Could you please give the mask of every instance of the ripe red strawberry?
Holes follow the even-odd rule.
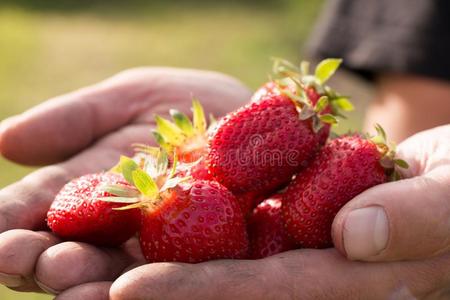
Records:
[[[209,171],[216,180],[237,195],[248,192],[256,192],[260,194],[266,194],[274,191],[288,182],[297,171],[306,165],[317,150],[319,146],[312,124],[311,119],[301,120],[297,106],[287,96],[279,95],[269,97],[263,101],[251,103],[229,114],[220,121],[214,134],[209,141],[209,151],[207,157]]]
[[[248,230],[250,245],[250,258],[257,259],[266,257],[290,250],[295,249],[294,245],[285,231],[284,226],[284,222],[282,218],[282,196],[278,194],[265,200],[256,207],[253,212],[248,221]]]
[[[122,203],[109,203],[99,200],[103,197],[113,196],[102,190],[102,186],[107,185],[120,185],[125,187],[129,186],[122,176],[114,173],[100,173],[83,176],[72,181],[65,185],[56,197],[47,214],[47,223],[51,230],[57,235],[65,239],[73,240],[90,243],[103,246],[116,246],[121,244],[127,240],[137,232],[140,224],[140,211],[136,209],[132,209],[125,212],[116,211],[112,209],[125,205]]]
[[[142,214],[142,221],[140,235],[140,242],[142,251],[147,260],[151,262],[168,261],[188,262],[193,263],[212,259],[229,258],[245,258],[248,251],[248,240],[243,215],[234,195],[224,187],[215,181],[198,180],[186,177],[178,177],[177,162],[174,158],[172,170],[168,171],[168,159],[165,152],[154,153],[157,157],[152,157],[149,150],[148,157],[138,164],[128,158],[122,157],[121,161],[115,170],[123,173],[124,177],[140,191],[141,195],[127,200],[131,204],[123,209],[141,208]]]
[[[216,182],[212,181],[194,181],[183,186],[179,186],[161,195],[162,200],[153,207],[143,210],[142,228],[140,234],[141,249],[149,262],[174,261],[194,263],[208,260],[226,258],[246,258],[248,249],[248,241],[242,214],[234,196],[225,188]]]
[[[386,182],[388,178],[387,173],[393,172],[393,162],[405,166],[405,163],[399,160],[394,160],[395,153],[386,146],[384,131],[378,126],[379,136],[371,140],[365,139],[358,135],[344,136],[333,140],[324,146],[310,167],[299,173],[287,189],[283,196],[283,215],[288,233],[299,246],[310,248],[324,248],[332,245],[331,232],[331,226],[334,218],[340,208],[354,197],[372,186]]]

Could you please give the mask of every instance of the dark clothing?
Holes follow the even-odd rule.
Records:
[[[344,67],[359,73],[367,78],[371,78],[378,73],[410,73],[450,80],[450,0],[329,0],[322,15],[319,23],[315,31],[311,36],[310,53],[314,58],[321,59],[328,57],[340,57],[344,59]]]

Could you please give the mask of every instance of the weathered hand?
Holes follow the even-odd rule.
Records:
[[[139,299],[306,299],[449,299],[450,292],[450,126],[444,126],[415,135],[399,146],[399,155],[410,163],[410,169],[404,173],[409,179],[377,186],[361,194],[346,205],[335,218],[333,233],[336,246],[352,260],[348,259],[335,249],[317,250],[295,250],[257,261],[233,260],[221,260],[192,265],[176,263],[147,264],[128,271],[113,282],[91,283],[69,289],[60,295],[58,299],[76,299],[101,295],[101,299]],[[386,212],[386,217],[380,216],[379,210],[371,209],[366,214],[361,208],[374,206]],[[351,215],[356,208],[356,217]],[[362,262],[355,259],[377,262]],[[383,220],[388,223],[382,225]]]
[[[19,291],[40,291],[38,284],[47,291],[57,293],[74,286],[89,282],[113,280],[126,268],[133,264],[143,262],[137,243],[132,240],[120,249],[98,248],[87,244],[72,242],[63,242],[48,232],[38,231],[44,229],[46,211],[58,190],[70,179],[88,173],[108,169],[115,163],[121,153],[130,153],[132,142],[150,142],[154,114],[166,114],[169,108],[175,107],[188,113],[192,95],[202,100],[206,111],[221,115],[241,105],[250,98],[250,91],[239,82],[227,76],[212,72],[163,68],[142,68],[123,72],[101,83],[48,101],[20,115],[4,121],[0,124],[0,151],[5,157],[22,164],[35,165],[56,164],[45,167],[27,176],[20,181],[0,191],[0,236],[0,283]]]

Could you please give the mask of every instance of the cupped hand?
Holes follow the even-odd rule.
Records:
[[[450,125],[423,132],[410,138],[399,146],[399,156],[408,161],[411,167],[403,173],[408,179],[374,187],[359,195],[345,206],[336,217],[333,226],[333,236],[338,249],[313,250],[304,249],[287,252],[256,261],[236,260],[219,260],[192,265],[177,263],[158,263],[139,266],[126,272],[113,282],[94,282],[72,288],[59,295],[58,299],[76,299],[101,295],[98,299],[124,300],[129,299],[282,299],[450,299]],[[369,212],[363,212],[368,206]]]
[[[251,97],[250,91],[239,82],[227,76],[213,72],[164,68],[141,68],[123,72],[103,82],[48,101],[22,114],[3,121],[0,126],[0,151],[3,156],[18,163],[30,165],[45,165],[53,163],[27,176],[18,182],[0,190],[0,271],[0,283],[19,291],[45,291],[56,294],[71,287],[88,283],[114,280],[125,269],[144,261],[135,238],[118,249],[100,248],[77,242],[63,242],[50,233],[44,231],[46,212],[55,195],[64,184],[74,177],[107,169],[114,165],[121,154],[131,154],[131,144],[138,142],[150,143],[154,114],[166,114],[171,107],[188,113],[192,96],[199,98],[207,111],[219,116],[241,105]]]

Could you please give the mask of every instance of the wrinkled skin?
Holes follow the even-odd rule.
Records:
[[[0,132],[0,151],[5,157],[22,164],[42,165],[54,163],[35,172],[0,191],[0,257],[0,282],[17,291],[44,291],[58,295],[56,299],[179,299],[189,295],[190,299],[310,299],[353,299],[410,299],[412,295],[420,299],[448,299],[450,291],[450,229],[448,222],[450,215],[450,140],[450,126],[436,128],[412,137],[399,146],[400,155],[412,165],[404,174],[411,179],[377,186],[361,194],[351,201],[338,213],[333,225],[333,236],[337,249],[315,250],[294,250],[257,261],[235,260],[220,260],[197,264],[165,263],[145,264],[136,240],[131,240],[118,249],[99,248],[86,244],[74,242],[63,242],[48,232],[41,231],[46,211],[59,188],[70,179],[80,175],[105,169],[113,165],[120,153],[130,153],[129,143],[148,141],[154,112],[162,115],[172,106],[188,112],[191,92],[203,101],[206,111],[222,115],[247,101],[252,94],[237,81],[220,74],[198,71],[150,68],[127,71],[101,83],[49,101],[21,115],[2,122]],[[389,222],[389,238],[387,246],[378,254],[349,260],[343,240],[345,219],[351,210],[377,204],[385,209]]]

